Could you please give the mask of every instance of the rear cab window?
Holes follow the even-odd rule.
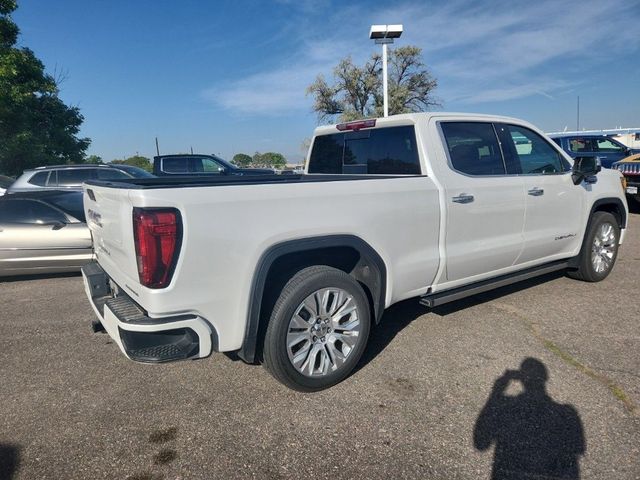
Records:
[[[335,174],[419,175],[421,173],[414,126],[398,126],[347,132],[316,136],[313,145],[310,156],[308,173]]]

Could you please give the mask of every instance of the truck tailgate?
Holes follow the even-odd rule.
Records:
[[[120,285],[139,285],[132,225],[132,206],[128,196],[129,191],[125,189],[112,188],[94,185],[84,185],[84,207],[88,226],[92,234],[95,253],[98,261],[107,273]]]

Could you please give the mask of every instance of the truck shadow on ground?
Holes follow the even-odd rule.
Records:
[[[494,455],[491,478],[495,480],[558,478],[576,480],[580,478],[579,457],[585,454],[586,447],[582,422],[575,408],[571,405],[557,403],[547,393],[548,370],[541,360],[526,357],[521,364],[519,370],[507,370],[495,380],[492,390],[475,423],[473,434],[474,447],[481,452],[494,446]],[[512,381],[521,385],[521,393],[514,395],[506,394]]]
[[[11,480],[18,468],[19,462],[19,446],[0,443],[0,480]]]
[[[409,299],[394,305],[385,311],[380,323],[372,329],[367,347],[359,364],[356,368],[356,371],[364,367],[384,350],[402,330],[419,317],[430,313],[440,316],[446,316],[461,310],[485,303],[563,277],[564,272],[555,272],[538,277],[530,279],[450,303],[430,309],[419,304],[417,299]]]

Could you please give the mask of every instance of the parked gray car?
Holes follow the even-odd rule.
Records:
[[[78,271],[82,265],[92,260],[93,256],[91,234],[85,222],[81,192],[40,191],[0,196],[0,277],[18,275]]]
[[[47,189],[62,190],[72,190],[81,191],[83,183],[88,180],[121,180],[125,179],[155,177],[150,173],[135,166],[116,164],[79,164],[77,165],[64,165],[40,167],[24,171],[8,189],[7,193],[23,192]]]

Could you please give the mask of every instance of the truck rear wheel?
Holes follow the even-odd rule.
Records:
[[[270,373],[279,381],[292,389],[309,392],[327,388],[338,383],[351,373],[363,354],[368,338],[371,322],[369,304],[365,293],[359,283],[343,271],[327,266],[312,266],[304,269],[295,274],[284,287],[272,311],[264,342],[264,364]]]
[[[608,276],[612,269],[617,257],[620,235],[620,230],[617,220],[611,213],[599,211],[594,213],[590,224],[589,229],[586,233],[578,260],[578,269],[569,271],[568,276],[577,279],[590,282],[597,282],[603,280]]]

